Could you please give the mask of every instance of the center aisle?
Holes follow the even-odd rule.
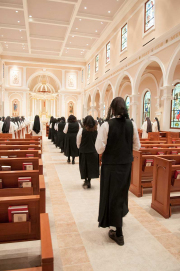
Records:
[[[44,136],[43,143],[44,147],[43,160],[46,170],[46,181],[48,185],[50,193],[52,208],[54,216],[56,234],[58,247],[57,253],[60,253],[61,263],[57,263],[58,255],[55,255],[55,271],[59,271],[63,269],[65,271],[118,271],[122,270],[127,271],[145,271],[159,270],[176,271],[180,269],[180,262],[172,251],[169,250],[164,241],[166,239],[175,237],[170,230],[166,228],[155,219],[158,217],[157,213],[152,212],[152,216],[147,209],[150,204],[151,193],[148,197],[140,199],[136,198],[130,192],[130,212],[124,220],[123,230],[125,237],[125,244],[122,248],[108,238],[108,229],[99,229],[97,223],[99,202],[99,179],[92,180],[92,188],[85,191],[82,187],[83,182],[80,178],[78,160],[76,159],[76,165],[67,164],[67,158]],[[155,227],[158,231],[158,236],[151,230]],[[173,245],[180,247],[179,241]],[[148,225],[152,225],[151,229]]]

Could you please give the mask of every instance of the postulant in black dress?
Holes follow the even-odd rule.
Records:
[[[75,123],[69,123],[68,126],[68,131],[65,137],[64,151],[64,155],[68,157],[78,157],[79,155],[79,151],[76,144],[76,137],[79,130],[79,126],[78,122],[73,122]]]
[[[64,145],[65,135],[63,131],[65,126],[65,122],[60,122],[58,125],[57,141],[57,145],[63,152],[64,148]]]
[[[81,177],[81,179],[87,179],[99,178],[99,156],[95,148],[95,143],[97,136],[97,131],[88,131],[85,129],[83,129],[82,133],[82,137],[80,146],[79,151],[79,166]]]
[[[50,128],[51,122],[49,125],[49,130],[48,139],[51,139],[52,137],[52,128]]]
[[[100,195],[99,216],[98,220],[99,222],[99,226],[104,228],[109,226],[120,227],[122,226],[122,219],[128,212],[128,192],[130,184],[131,178],[131,167],[133,159],[133,126],[130,120],[118,118],[114,118],[108,121],[109,125],[109,130],[106,148],[102,156],[101,178],[100,183]]]

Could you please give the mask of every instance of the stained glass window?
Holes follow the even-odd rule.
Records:
[[[180,128],[180,83],[177,83],[174,90],[173,91],[173,97],[171,109],[171,123],[170,127],[173,128]]]
[[[154,18],[154,12],[155,4],[155,0],[148,0],[145,4],[145,32],[149,30],[150,28],[154,26],[155,19]]]
[[[128,95],[125,100],[126,106],[128,110],[128,114],[129,114],[130,104],[130,97]]]
[[[96,55],[95,62],[95,72],[98,72],[99,68],[99,55],[100,54]]]
[[[88,65],[88,80],[90,77],[90,62]]]
[[[110,62],[110,43],[109,41],[106,45],[106,64]]]
[[[148,91],[147,91],[144,96],[143,103],[143,117],[142,122],[144,122],[147,116],[148,117],[150,118],[151,102],[151,93]]]
[[[122,51],[127,48],[127,24],[125,24],[121,29],[121,51]]]
[[[103,119],[105,117],[106,111],[106,107],[104,102],[103,111]]]

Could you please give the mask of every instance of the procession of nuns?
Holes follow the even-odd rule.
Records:
[[[98,178],[100,173],[100,190],[99,213],[98,221],[101,228],[111,227],[115,227],[116,231],[109,229],[109,237],[116,242],[120,246],[124,245],[124,238],[122,229],[123,223],[123,218],[129,212],[128,207],[128,194],[131,178],[131,169],[133,158],[133,150],[139,150],[141,146],[136,125],[133,119],[129,119],[128,111],[123,98],[118,97],[113,99],[109,108],[107,116],[105,120],[99,118],[95,119],[89,115],[84,118],[82,122],[76,119],[75,115],[70,115],[66,121],[64,117],[58,118],[51,117],[49,124],[49,134],[48,138],[56,145],[67,158],[67,163],[75,164],[75,158],[79,156],[79,168],[81,177],[84,181],[82,187],[85,189],[91,189],[91,180]],[[142,127],[143,133],[143,138],[146,138],[149,132],[160,130],[159,122],[157,118],[152,124],[150,120],[147,116]],[[99,155],[102,155],[102,160],[101,171],[99,171]]]

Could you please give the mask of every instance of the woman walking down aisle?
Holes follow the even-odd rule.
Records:
[[[155,121],[153,123],[152,128],[152,132],[160,132],[160,126],[159,121],[157,117],[155,117]]]
[[[68,157],[68,158],[67,162],[70,163],[70,157],[72,157],[72,164],[75,164],[75,157],[77,157],[79,156],[79,152],[76,143],[76,137],[78,132],[81,127],[79,123],[78,123],[76,118],[74,115],[70,115],[63,131],[66,134],[65,138],[64,151],[64,155]]]
[[[99,156],[96,151],[95,147],[95,143],[97,136],[97,125],[95,121],[92,116],[88,116],[84,119],[83,126],[85,127],[80,129],[77,135],[77,146],[79,149],[79,166],[81,177],[81,179],[85,179],[83,186],[84,189],[89,188],[91,188],[91,179],[95,178],[99,178]]]
[[[102,158],[101,176],[100,185],[100,195],[99,218],[98,217],[99,226],[104,228],[112,226],[116,227],[116,231],[110,230],[109,233],[109,237],[115,241],[119,245],[124,245],[124,239],[122,231],[122,223],[123,218],[128,212],[128,193],[131,177],[131,167],[133,159],[132,150],[140,150],[140,143],[137,129],[133,122],[130,121],[125,103],[122,97],[118,97],[113,99],[108,112],[107,121],[103,124],[99,130],[95,145],[96,149],[99,154],[103,153]],[[113,119],[109,117],[113,115]]]
[[[2,133],[7,133],[12,134],[12,137],[14,140],[15,136],[15,131],[17,131],[18,127],[17,125],[12,122],[11,123],[10,116],[8,116],[4,121],[2,128]]]
[[[152,132],[152,124],[149,117],[146,117],[146,119],[144,123],[143,124],[141,130],[142,128],[142,138],[148,138],[148,133],[151,132]]]
[[[63,131],[65,127],[66,122],[64,117],[61,117],[60,121],[58,125],[58,129],[57,140],[57,146],[61,149],[61,153],[65,152],[64,151],[64,145],[65,135]]]
[[[33,136],[42,136],[42,122],[41,124],[40,119],[38,115],[36,115],[34,119],[34,123],[31,124],[32,137]]]

